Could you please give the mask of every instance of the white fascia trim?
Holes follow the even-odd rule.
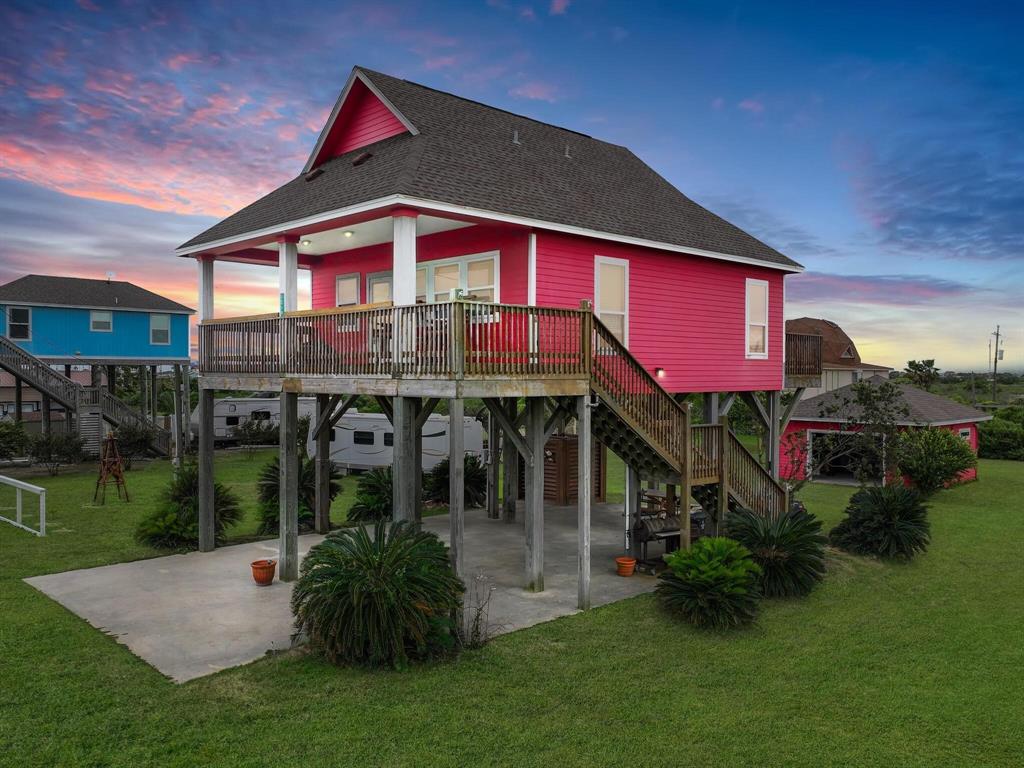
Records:
[[[164,314],[187,315],[195,314],[195,310],[148,309],[132,308],[117,306],[100,306],[56,304],[2,300],[0,305],[10,307],[43,307],[63,309],[82,309],[92,311],[101,311],[138,312],[150,314]]]
[[[189,357],[145,356],[122,356],[100,355],[93,356],[45,355],[37,354],[34,356],[43,361],[53,361],[52,364],[61,364],[61,361],[72,361],[65,364],[72,365],[107,364],[105,363],[93,363],[89,361],[98,360],[105,361],[109,360],[120,361],[124,360],[139,361],[149,361],[170,364],[183,364],[192,362]]]
[[[528,236],[528,290],[527,305],[536,307],[537,273],[536,232],[530,232]]]
[[[339,217],[359,214],[379,208],[398,205],[425,208],[440,212],[480,218],[532,228],[598,239],[666,251],[767,268],[790,273],[802,273],[805,267],[783,265],[756,259],[610,233],[535,219],[396,194],[346,208],[338,209],[219,240],[177,249],[175,255],[186,256],[260,237],[273,237],[284,231],[319,224]]]
[[[329,117],[301,173],[306,174],[312,169],[315,159],[322,149],[327,138],[354,83],[358,78],[394,115],[412,135],[418,135],[418,130],[380,91],[360,70],[354,68],[341,92]]]
[[[895,421],[896,426],[919,427],[929,427],[950,426],[968,423],[978,423],[993,420],[993,415],[985,415],[966,419],[959,419],[927,422]],[[844,418],[824,417],[800,417],[792,416],[789,422],[809,422],[855,424],[863,424],[858,421]],[[837,430],[824,430],[819,429],[811,431],[833,432]]]

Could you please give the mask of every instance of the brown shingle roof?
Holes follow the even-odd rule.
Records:
[[[986,421],[992,418],[989,414],[951,399],[925,391],[905,382],[895,381],[895,385],[900,388],[904,402],[909,412],[908,417],[899,423],[918,426]],[[796,407],[792,421],[834,421],[857,422],[861,415],[860,409],[852,402],[843,410],[846,399],[852,399],[854,383],[800,402]],[[877,385],[889,380],[880,376],[875,376],[864,381],[873,385]],[[830,414],[822,418],[822,412]],[[841,409],[833,414],[834,408]]]
[[[802,317],[786,321],[785,329],[787,333],[818,335],[822,336],[822,364],[827,367],[849,368],[853,369],[866,368],[881,370],[892,370],[888,367],[863,363],[855,344],[839,325],[832,321],[821,318]]]
[[[300,176],[205,231],[181,247],[199,250],[198,246],[391,195],[400,195],[477,209],[746,258],[784,267],[800,267],[797,263],[686,197],[626,148],[387,75],[357,68],[417,129],[418,135],[405,133],[353,151],[322,164],[323,174],[310,181]],[[373,152],[369,160],[354,167],[352,160],[366,151]],[[513,131],[518,131],[520,144],[512,143]]]
[[[128,282],[30,274],[0,286],[0,302],[80,307],[143,310],[176,313],[194,313],[190,308]]]

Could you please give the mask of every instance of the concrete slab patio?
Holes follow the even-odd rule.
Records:
[[[254,586],[248,564],[255,559],[278,556],[276,539],[221,548],[211,553],[191,553],[29,578],[27,582],[128,647],[131,651],[175,681],[183,682],[257,659],[269,652],[291,647],[290,585],[277,581],[269,587]],[[467,510],[465,520],[465,552],[468,583],[478,578],[493,589],[488,619],[495,633],[513,631],[576,612],[577,586],[576,507],[545,507],[545,592],[530,593],[523,590],[524,554],[523,514],[515,525],[487,519],[483,510]],[[614,557],[622,552],[622,504],[595,504],[592,513],[592,605],[599,606],[654,589],[655,578],[641,575],[623,579],[615,574]],[[448,516],[427,517],[423,526],[448,541]],[[324,537],[308,534],[299,538],[300,556]]]

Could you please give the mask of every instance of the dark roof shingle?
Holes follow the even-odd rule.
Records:
[[[905,382],[895,381],[902,393],[903,401],[910,414],[901,424],[922,425],[987,421],[993,417],[973,407],[939,395],[925,391]],[[854,383],[801,401],[796,407],[791,421],[822,421],[829,422],[840,421],[857,422],[861,415],[861,411],[854,402],[846,403],[847,397],[852,401]],[[876,385],[889,380],[879,375],[866,380],[869,384]]]
[[[682,194],[626,148],[380,73],[358,69],[418,130],[418,135],[401,134],[327,161],[320,176],[308,182],[301,175],[182,245],[186,249],[391,195],[401,195],[667,244],[737,256],[786,267],[800,265]],[[354,167],[352,160],[367,150],[373,153],[369,160]],[[518,130],[519,145],[511,139]]]
[[[176,313],[194,313],[192,309],[176,302],[128,282],[30,274],[0,286],[0,302],[99,308],[143,310]]]

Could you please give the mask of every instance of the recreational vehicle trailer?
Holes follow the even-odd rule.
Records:
[[[342,470],[357,471],[390,465],[393,461],[393,428],[386,415],[378,413],[361,413],[350,409],[334,427],[330,436],[330,450],[332,462]],[[422,435],[422,468],[427,471],[449,455],[449,416],[433,414],[424,423]],[[481,423],[473,417],[464,417],[463,422],[465,452],[483,459],[483,431]],[[307,444],[307,450],[310,456],[315,455],[315,443],[310,435]]]
[[[258,421],[275,426],[279,425],[280,409],[280,396],[273,397],[227,397],[214,400],[214,436],[216,444],[220,445],[237,443],[238,439],[235,430],[250,421]],[[315,413],[316,401],[311,397],[299,397],[298,402],[298,416],[301,418],[308,415],[312,418]],[[199,416],[197,407],[191,415],[190,424],[193,435],[198,436]]]

